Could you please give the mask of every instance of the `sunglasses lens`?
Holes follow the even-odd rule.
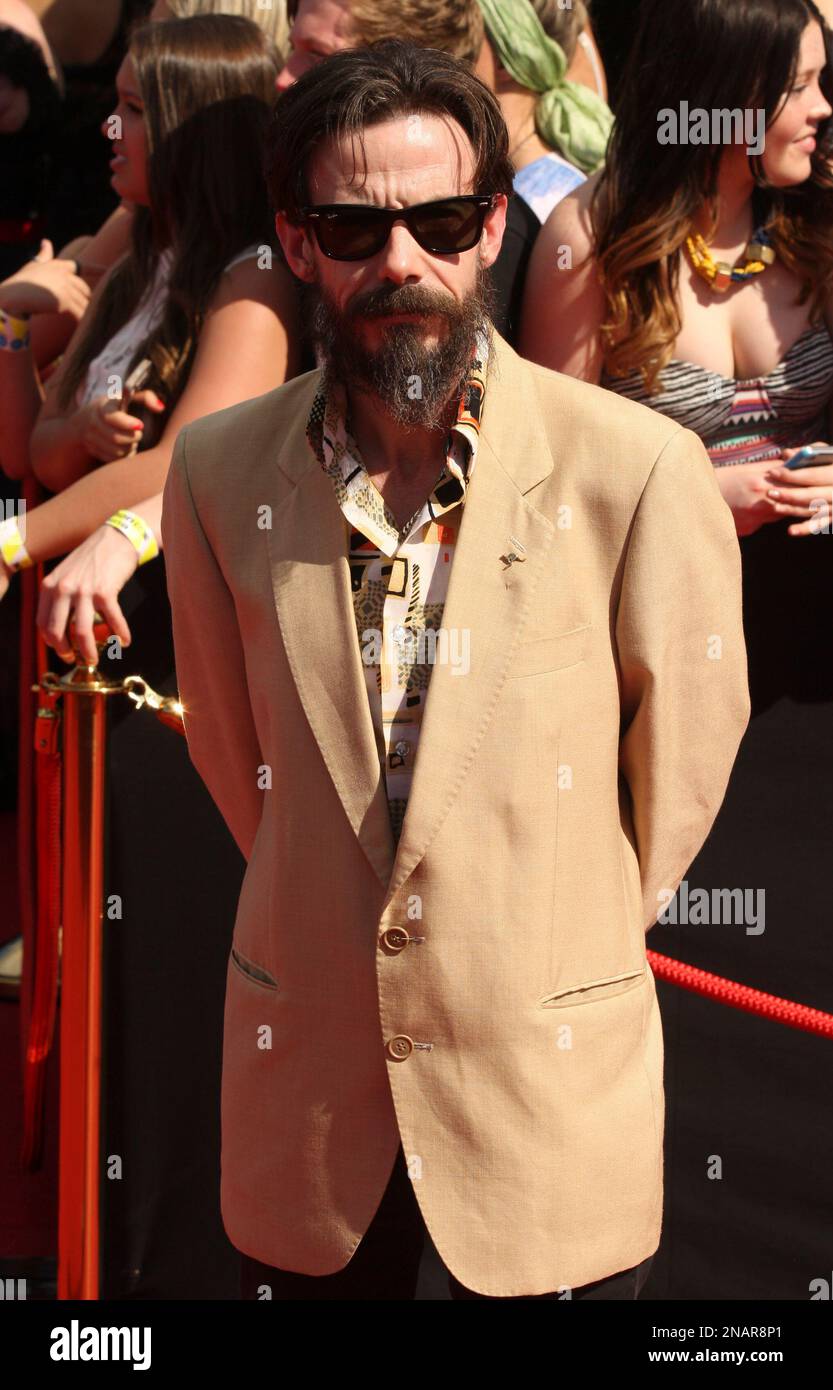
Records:
[[[414,218],[414,230],[417,238],[425,248],[440,254],[449,254],[471,249],[479,239],[486,210],[474,204],[460,200],[449,200],[420,211]]]
[[[359,259],[375,255],[384,243],[387,228],[383,219],[362,210],[350,210],[319,218],[316,223],[319,245],[324,253],[337,259]]]
[[[452,254],[473,248],[481,236],[487,209],[463,198],[453,198],[433,203],[416,210],[403,209],[400,215],[405,217],[414,237],[424,249],[439,254]],[[323,213],[314,223],[320,248],[326,255],[339,260],[358,260],[375,256],[387,242],[393,213],[361,208],[346,207]]]

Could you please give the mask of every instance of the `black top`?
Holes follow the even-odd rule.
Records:
[[[501,336],[515,348],[519,329],[522,301],[528,264],[533,245],[541,227],[541,222],[525,200],[517,192],[508,197],[507,219],[501,249],[496,261],[489,271],[497,294],[493,322]]]

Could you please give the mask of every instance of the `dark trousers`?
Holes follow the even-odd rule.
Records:
[[[346,1267],[330,1275],[315,1276],[282,1270],[241,1254],[241,1299],[254,1300],[268,1295],[260,1291],[265,1284],[271,1291],[271,1299],[414,1300],[426,1231],[400,1143],[391,1177],[375,1217]],[[637,1266],[572,1290],[571,1298],[635,1300],[647,1279],[654,1256],[650,1256]],[[448,1284],[451,1300],[489,1298],[466,1288],[448,1271]],[[519,1295],[518,1299],[564,1299],[564,1295],[554,1292],[537,1295]]]

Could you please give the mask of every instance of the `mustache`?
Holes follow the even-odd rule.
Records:
[[[404,286],[388,289],[382,286],[370,291],[349,306],[346,316],[351,320],[359,317],[370,319],[396,313],[432,315],[436,314],[453,319],[459,317],[462,306],[449,295],[433,294],[414,286]]]

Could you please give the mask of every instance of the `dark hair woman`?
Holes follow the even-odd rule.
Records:
[[[816,866],[829,858],[829,788],[833,779],[833,656],[828,639],[833,591],[830,464],[789,472],[783,465],[803,445],[833,437],[833,219],[831,35],[812,0],[647,0],[622,85],[606,168],[556,207],[534,250],[527,287],[521,350],[539,363],[601,384],[671,417],[701,437],[737,526],[744,569],[744,616],[753,712],[720,815],[687,879],[693,884],[745,890],[746,928],[701,910],[677,926],[668,949],[726,976],[833,1011],[829,953],[830,894]],[[817,1158],[822,1096],[805,1080],[827,1063],[819,1040],[708,1006],[708,1038],[699,1047],[678,1047],[671,1071],[678,1137],[695,1121],[705,1127],[673,1150],[677,1167],[669,1254],[687,1203],[702,1203],[702,1153],[735,1149],[735,1180],[711,1203],[708,1288],[710,1297],[801,1297],[825,1247],[811,1212],[831,1180]],[[702,1296],[705,1281],[688,1257],[689,1273],[666,1296]],[[790,1254],[777,1247],[766,1213],[776,1190]],[[698,1027],[702,1010],[691,996],[672,997],[677,1019]],[[720,1067],[724,1084],[709,1091],[708,1118],[697,1112],[697,1091]],[[701,1205],[687,1218],[703,1230]],[[770,1049],[770,1065],[761,1066],[762,1045]],[[760,911],[749,921],[750,896]]]
[[[99,667],[110,680],[138,672],[162,695],[178,692],[164,564],[154,533],[115,525],[118,512],[163,489],[176,434],[189,421],[277,387],[296,370],[297,305],[293,283],[283,265],[270,263],[276,239],[262,174],[262,141],[274,102],[279,56],[263,30],[245,18],[213,15],[144,25],[135,30],[118,78],[119,105],[104,131],[112,136],[113,188],[136,206],[130,250],[100,283],[50,387],[31,444],[36,473],[56,495],[27,515],[25,547],[33,561],[62,555],[114,514],[107,533],[139,564],[121,596],[133,635],[127,663],[117,642],[102,651]],[[118,1181],[102,1180],[104,1297],[236,1298],[239,1257],[224,1234],[219,1205],[219,1086],[225,970],[245,862],[189,759],[185,740],[124,698],[109,703],[105,967],[105,1085],[102,1154],[119,1156]],[[88,618],[97,601],[95,585],[72,583],[73,555],[43,581],[64,613]],[[129,381],[137,366],[144,373],[133,391]]]

